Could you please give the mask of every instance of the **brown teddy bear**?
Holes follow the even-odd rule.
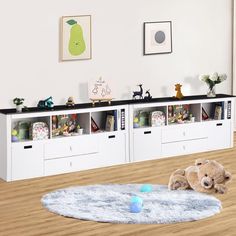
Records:
[[[227,192],[226,182],[227,183],[233,178],[229,172],[225,171],[222,165],[215,161],[200,159],[196,159],[195,166],[191,166],[185,169],[186,170],[180,169],[176,170],[170,177],[169,184],[168,186],[169,190],[176,190],[178,189],[183,190],[188,189],[192,189],[199,192],[208,193],[218,193],[223,194]]]

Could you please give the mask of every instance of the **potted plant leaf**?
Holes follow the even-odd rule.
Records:
[[[16,106],[16,111],[18,112],[22,112],[22,110],[24,106],[23,104],[25,99],[23,98],[17,98],[17,97],[13,99],[13,102]]]

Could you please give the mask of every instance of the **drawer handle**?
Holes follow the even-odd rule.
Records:
[[[144,134],[151,134],[151,131],[145,131]]]
[[[217,123],[216,126],[222,126],[224,124],[220,123]]]
[[[24,149],[32,149],[32,145],[27,145],[29,146],[24,146]]]
[[[111,135],[107,137],[110,138],[108,139],[115,138],[115,135]]]
[[[184,144],[183,146],[183,150],[187,149],[186,148]]]
[[[186,136],[185,130],[183,133],[183,136]]]

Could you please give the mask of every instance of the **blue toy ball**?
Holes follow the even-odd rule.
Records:
[[[144,186],[143,184],[140,190],[142,192],[152,192],[152,185],[148,184],[144,184]]]
[[[134,203],[131,203],[130,208],[130,212],[133,213],[140,213],[142,209],[142,204],[136,202],[132,202]]]
[[[141,205],[142,207],[143,203],[143,199],[137,196],[132,196],[131,201],[131,205],[133,203],[137,203]]]

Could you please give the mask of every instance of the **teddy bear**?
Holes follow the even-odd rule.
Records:
[[[213,160],[197,159],[194,166],[191,166],[185,169],[179,169],[172,173],[170,177],[168,186],[169,190],[179,190],[192,189],[199,192],[206,193],[218,193],[223,194],[227,192],[227,188],[226,184],[231,181],[232,177],[228,171],[225,171],[223,166],[219,163]]]

